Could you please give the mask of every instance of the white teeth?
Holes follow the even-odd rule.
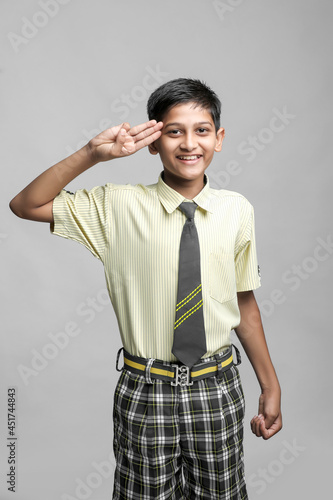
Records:
[[[196,155],[194,156],[178,156],[179,159],[184,160],[194,160],[200,157],[200,155]]]

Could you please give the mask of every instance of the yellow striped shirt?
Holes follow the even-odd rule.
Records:
[[[184,201],[191,201],[164,183],[162,171],[157,183],[149,185],[124,185],[109,183],[89,190],[82,189],[72,193],[62,190],[53,201],[54,222],[49,229],[53,234],[72,239],[86,246],[104,265],[107,287],[117,319],[123,346],[131,354],[143,357],[171,361],[176,359],[172,353],[173,336],[177,294],[179,248],[181,233],[187,217],[177,207]],[[208,175],[204,174],[205,186],[193,200],[198,206],[195,212],[195,222],[199,236],[200,249],[203,310],[208,351],[204,357],[211,356],[230,345],[230,331],[239,325],[240,319],[236,292],[257,289],[260,285],[256,251],[253,207],[243,196],[235,192],[210,188]]]

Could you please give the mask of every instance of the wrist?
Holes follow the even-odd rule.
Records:
[[[261,382],[260,384],[262,394],[271,393],[281,394],[281,388],[277,378],[274,379],[269,381],[265,381],[265,383]]]
[[[94,142],[94,138],[93,138],[84,146],[85,152],[88,158],[88,161],[91,162],[91,166],[95,165],[96,164],[101,160],[98,159],[97,152],[97,148]]]

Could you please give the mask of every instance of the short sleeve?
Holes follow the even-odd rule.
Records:
[[[94,256],[102,261],[107,243],[108,235],[108,221],[109,217],[108,196],[108,186],[99,186],[89,190],[83,189],[72,193],[63,189],[54,199],[53,204],[53,215],[54,221],[50,226],[51,233],[65,238],[74,240],[82,244],[91,251]]]
[[[253,290],[261,286],[261,282],[260,271],[257,259],[256,243],[255,238],[255,230],[254,211],[252,206],[247,201],[240,219],[242,219],[239,234],[239,239],[237,243],[235,262],[236,282],[237,292]]]

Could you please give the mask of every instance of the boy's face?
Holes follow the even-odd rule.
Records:
[[[207,168],[213,159],[214,153],[221,150],[225,130],[221,128],[216,132],[213,120],[211,114],[206,110],[199,107],[194,107],[194,103],[190,103],[180,104],[170,109],[164,117],[161,137],[148,147],[152,154],[159,154],[165,170],[168,175],[172,177],[173,181],[183,183],[184,180],[193,181],[197,180],[202,182],[204,173]]]

